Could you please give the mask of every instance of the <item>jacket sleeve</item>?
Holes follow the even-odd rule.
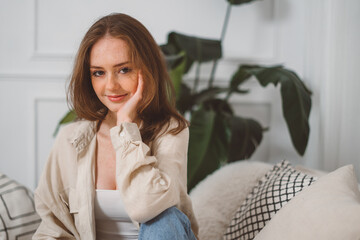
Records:
[[[75,228],[74,221],[70,213],[68,201],[69,188],[64,187],[63,177],[59,165],[59,156],[58,151],[60,147],[61,141],[58,137],[51,152],[46,165],[44,169],[37,188],[35,191],[34,196],[36,210],[41,218],[41,222],[32,239],[79,239],[79,236]]]
[[[181,189],[186,188],[187,152],[189,135],[188,128],[184,129],[178,135],[173,135],[167,132],[153,142],[153,152],[151,152],[149,146],[142,142],[139,130],[135,123],[129,123],[125,122],[111,129],[110,133],[113,145],[116,152],[116,174],[117,188],[121,191],[126,211],[132,220],[141,223],[145,222],[155,217],[163,211],[170,207],[178,204],[180,200],[180,193]]]

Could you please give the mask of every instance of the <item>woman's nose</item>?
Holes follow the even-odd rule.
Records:
[[[119,84],[118,82],[115,74],[109,74],[106,82],[106,89],[109,90],[115,90],[119,88]]]

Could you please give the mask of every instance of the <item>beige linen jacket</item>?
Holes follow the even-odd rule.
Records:
[[[175,136],[167,132],[156,139],[148,145],[142,142],[139,130],[135,123],[123,123],[110,130],[111,140],[116,153],[116,185],[122,196],[126,211],[136,226],[153,218],[171,206],[175,206],[188,216],[193,232],[197,237],[198,231],[198,226],[193,212],[191,200],[187,193],[187,153],[189,134],[188,127]],[[95,182],[96,123],[88,121],[79,121],[65,126],[58,134],[35,193],[35,201],[36,209],[42,220],[41,224],[32,239],[82,239],[91,240],[96,238],[94,210]],[[173,121],[168,130],[174,127]]]

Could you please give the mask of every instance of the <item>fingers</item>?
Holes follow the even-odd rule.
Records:
[[[137,95],[140,100],[142,97],[144,83],[143,78],[141,71],[141,69],[138,74],[138,84],[137,89],[135,94]]]

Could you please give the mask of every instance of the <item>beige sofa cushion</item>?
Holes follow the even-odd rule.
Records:
[[[199,224],[199,237],[201,240],[214,239],[221,239],[230,222],[233,215],[240,205],[258,182],[273,166],[271,164],[253,161],[240,161],[226,165],[209,176],[201,182],[192,190],[190,194],[192,201],[195,215]]]

